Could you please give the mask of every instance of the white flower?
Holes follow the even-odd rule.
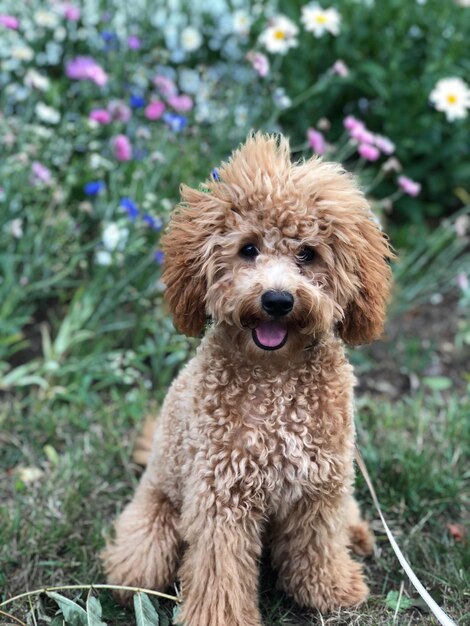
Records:
[[[33,49],[26,45],[19,45],[11,48],[11,57],[21,61],[30,61],[34,58],[34,53]]]
[[[112,264],[112,256],[110,252],[106,250],[98,250],[95,255],[95,260],[98,265],[104,266],[108,266]]]
[[[49,28],[54,28],[58,25],[59,19],[57,15],[51,12],[43,10],[37,10],[34,15],[34,20],[38,26]]]
[[[202,44],[203,39],[201,33],[193,27],[189,26],[182,31],[181,36],[181,43],[182,47],[185,51],[190,52],[197,50]]]
[[[40,91],[48,91],[50,83],[49,79],[45,76],[41,74],[34,69],[30,68],[26,73],[24,80],[25,85],[39,90]]]
[[[318,4],[303,6],[301,20],[303,23],[306,30],[311,32],[318,38],[328,32],[336,36],[340,33],[340,28],[341,16],[335,8],[322,9]]]
[[[123,249],[127,240],[129,232],[127,228],[120,227],[117,223],[110,223],[104,228],[102,236],[102,241],[104,246],[107,251],[113,251],[117,249]]]
[[[285,54],[289,49],[298,45],[297,35],[299,30],[297,26],[289,19],[281,14],[271,19],[269,25],[265,31],[260,35],[259,40],[262,45],[271,53]]]
[[[444,112],[449,122],[467,117],[467,111],[470,107],[470,90],[465,81],[458,77],[450,77],[439,80],[436,84],[429,97],[430,101],[438,111]]]
[[[23,219],[19,218],[16,218],[10,222],[9,229],[11,234],[17,239],[18,239],[22,238],[23,234]]]
[[[232,18],[232,22],[233,32],[239,36],[246,37],[249,33],[252,22],[252,19],[249,14],[245,11],[241,10],[234,11]]]
[[[60,113],[56,109],[52,108],[41,102],[37,103],[35,108],[35,112],[38,118],[42,121],[46,123],[55,124],[59,123],[60,119]]]

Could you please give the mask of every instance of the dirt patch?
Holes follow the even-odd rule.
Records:
[[[387,324],[383,340],[361,349],[352,358],[356,365],[356,372],[359,380],[358,393],[368,392],[377,395],[385,395],[394,399],[404,394],[416,391],[423,385],[423,378],[447,378],[454,391],[463,391],[469,382],[464,377],[469,372],[470,354],[470,346],[458,347],[456,337],[462,313],[459,309],[457,296],[453,294],[412,309],[402,315],[392,318]]]

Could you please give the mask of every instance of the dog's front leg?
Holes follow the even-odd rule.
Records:
[[[182,534],[188,545],[180,572],[180,579],[182,584],[183,604],[178,623],[188,626],[261,626],[261,619],[257,603],[258,577],[258,562],[261,552],[260,526],[262,517],[255,514],[249,506],[245,506],[234,496],[230,502],[221,502],[217,495],[208,489],[205,495],[201,497],[201,489],[184,506],[182,520]]]
[[[361,564],[351,560],[348,548],[350,541],[347,513],[348,497],[339,494],[335,496],[319,496],[315,499],[306,498],[298,503],[285,518],[274,522],[270,539],[273,564],[278,571],[278,579],[280,586],[302,606],[328,611],[359,604],[367,598],[368,589],[365,583]]]

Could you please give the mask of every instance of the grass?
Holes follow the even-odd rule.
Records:
[[[152,397],[144,387],[124,394],[117,391],[93,397],[93,407],[71,406],[36,392],[27,397],[4,396],[0,408],[1,471],[0,476],[0,586],[2,599],[30,589],[63,584],[86,584],[104,582],[98,557],[111,522],[135,487],[139,471],[130,460],[133,439],[143,419],[154,407]],[[446,524],[462,522],[469,505],[467,452],[470,448],[469,400],[456,395],[435,393],[421,393],[394,403],[368,396],[360,397],[358,404],[358,438],[387,520],[401,547],[424,584],[458,623],[466,623],[470,618],[469,588],[470,554],[468,543],[454,541]],[[265,623],[270,625],[317,624],[371,624],[435,624],[429,614],[415,608],[399,612],[394,620],[394,609],[387,606],[387,593],[399,590],[403,580],[405,595],[416,601],[417,595],[407,582],[379,523],[363,480],[358,477],[358,495],[376,532],[377,553],[365,562],[372,593],[368,603],[359,609],[322,617],[303,612],[275,589],[275,576],[265,558],[262,569],[261,602]],[[133,623],[132,613],[116,605],[109,592],[100,592],[104,620],[116,626]],[[8,609],[23,620],[30,607],[27,602],[9,605]],[[55,610],[47,602],[40,610],[51,616]],[[31,468],[39,468],[43,474],[31,481]],[[171,603],[163,604],[171,615]],[[35,612],[39,624],[44,623]]]

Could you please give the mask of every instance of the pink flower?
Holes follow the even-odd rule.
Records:
[[[193,105],[192,99],[187,95],[181,94],[183,95],[174,95],[167,98],[169,105],[173,107],[177,111],[182,112],[186,112],[192,109]]]
[[[375,134],[374,137],[374,144],[382,153],[386,155],[392,155],[395,151],[395,144],[387,137],[381,135]]]
[[[156,100],[158,101],[152,101],[145,109],[144,114],[146,118],[152,121],[160,118],[163,114],[165,110],[165,105],[162,101]]]
[[[401,176],[397,178],[398,184],[405,194],[415,197],[418,196],[421,190],[421,184],[405,176]]]
[[[131,110],[126,104],[118,100],[114,100],[109,103],[108,108],[113,120],[114,120],[126,123],[130,118],[132,114]]]
[[[268,75],[270,68],[268,57],[262,53],[253,51],[248,52],[246,56],[247,60],[251,63],[253,68],[257,73],[261,77],[265,77]]]
[[[18,29],[20,24],[19,20],[15,17],[10,15],[9,15],[4,14],[0,15],[0,25],[5,27],[5,28],[13,30],[17,30]]]
[[[344,127],[349,131],[351,131],[356,128],[360,128],[363,129],[365,128],[365,124],[360,120],[351,115],[345,118],[343,122]]]
[[[66,75],[73,80],[90,80],[99,86],[103,86],[107,83],[108,77],[102,68],[90,57],[79,56],[73,59],[66,64]]]
[[[89,119],[94,121],[100,124],[105,125],[109,124],[112,120],[111,114],[108,110],[104,109],[93,109],[89,115]]]
[[[374,134],[367,129],[364,125],[360,126],[358,125],[350,130],[349,133],[351,137],[361,143],[366,143],[371,145],[375,143],[375,138]]]
[[[470,288],[470,284],[469,280],[467,276],[464,272],[461,272],[457,275],[456,280],[457,284],[460,289],[464,292]]]
[[[307,133],[308,141],[310,146],[315,153],[319,155],[323,155],[325,151],[325,146],[326,144],[324,136],[322,133],[312,128],[308,128]]]
[[[38,161],[34,161],[31,166],[32,176],[32,182],[40,182],[46,184],[50,184],[52,178],[50,170],[44,165]]]
[[[349,74],[349,69],[345,63],[340,59],[338,59],[333,65],[331,68],[331,73],[335,74],[341,77],[347,77]]]
[[[115,137],[112,142],[114,153],[115,158],[119,161],[128,161],[132,159],[133,149],[132,151],[132,146],[128,138],[124,135],[120,134]]]
[[[141,48],[141,41],[139,37],[135,35],[130,35],[127,40],[127,44],[130,50],[137,50]]]
[[[81,13],[79,8],[75,6],[70,4],[66,4],[63,9],[64,17],[68,20],[72,22],[76,22],[80,19]]]
[[[156,75],[153,80],[153,83],[164,97],[168,98],[169,97],[177,94],[177,89],[175,83],[169,78],[163,75]]]
[[[380,156],[380,151],[374,146],[368,143],[360,143],[358,148],[358,152],[362,158],[368,161],[376,161]]]

